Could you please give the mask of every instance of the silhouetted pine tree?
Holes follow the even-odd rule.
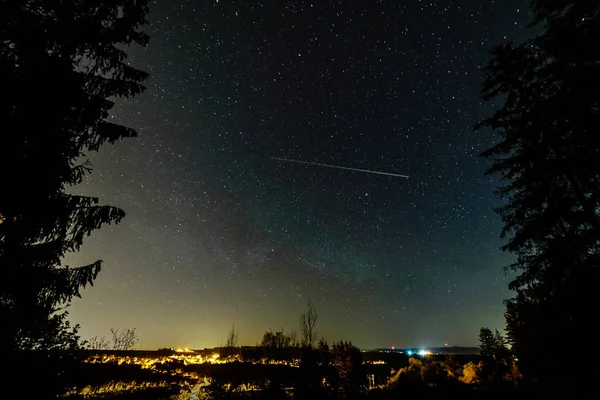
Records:
[[[88,265],[74,268],[60,264],[65,253],[79,250],[84,238],[105,224],[118,223],[125,214],[118,208],[98,205],[98,198],[68,194],[68,188],[79,183],[91,169],[84,153],[97,150],[105,143],[136,135],[135,130],[107,121],[115,98],[134,96],[143,90],[141,83],[148,75],[126,63],[125,47],[132,44],[146,45],[149,37],[138,30],[145,22],[148,0],[5,0],[0,3],[0,72],[2,91],[0,98],[0,247],[0,347],[1,351],[72,348],[77,346],[76,329],[68,325],[63,307],[87,285],[93,282],[100,270],[101,260]]]
[[[600,52],[597,44],[600,33],[600,2],[585,0],[532,0],[531,4],[535,19],[532,25],[539,34],[521,44],[507,43],[492,49],[492,57],[485,70],[486,78],[481,92],[484,99],[501,96],[505,102],[494,114],[478,126],[492,128],[499,136],[500,142],[482,154],[494,162],[488,173],[501,175],[506,184],[498,190],[508,201],[499,211],[504,223],[503,236],[509,240],[503,249],[516,254],[516,261],[509,268],[519,273],[509,286],[517,295],[506,302],[507,329],[514,353],[518,356],[519,366],[524,373],[548,381],[557,375],[565,376],[568,353],[554,350],[559,346],[595,342],[594,331],[589,329],[590,310],[595,310],[599,303],[595,293],[599,276],[600,250],[600,85]]]
[[[490,329],[486,327],[481,327],[479,336],[480,346],[480,354],[484,359],[488,360],[492,359],[496,350],[496,340],[493,333]]]

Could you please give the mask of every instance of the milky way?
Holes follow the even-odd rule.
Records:
[[[527,35],[527,1],[349,1],[310,3],[302,1],[213,2],[170,0],[150,4],[149,47],[129,49],[131,64],[152,74],[145,93],[132,100],[121,100],[110,118],[137,129],[140,137],[104,148],[92,157],[94,172],[76,191],[99,196],[102,202],[122,207],[128,214],[123,223],[97,231],[67,263],[75,265],[100,258],[105,262],[97,283],[71,306],[71,321],[82,324],[81,336],[107,335],[111,327],[137,327],[141,347],[217,347],[235,322],[242,344],[255,344],[267,328],[293,330],[309,296],[320,311],[319,331],[327,340],[351,340],[362,348],[393,346],[474,345],[480,326],[503,329],[503,299],[511,296],[502,267],[512,260],[500,251],[501,221],[491,208],[502,204],[493,191],[498,182],[483,173],[489,163],[478,154],[495,141],[492,132],[473,131],[472,126],[491,113],[497,104],[481,102],[478,95],[488,48],[508,38],[520,39]],[[281,162],[272,157],[409,175],[408,179]]]

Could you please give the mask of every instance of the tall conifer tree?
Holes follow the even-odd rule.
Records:
[[[562,381],[569,354],[555,351],[556,347],[596,342],[589,327],[591,311],[599,305],[595,292],[600,273],[600,54],[598,40],[600,33],[600,2],[584,0],[532,0],[531,4],[534,16],[532,27],[538,35],[520,44],[508,42],[493,49],[491,59],[485,69],[486,77],[482,91],[483,98],[490,99],[500,95],[503,105],[479,126],[493,129],[499,136],[499,142],[482,154],[494,161],[488,173],[499,174],[505,183],[499,190],[508,202],[499,210],[504,223],[503,236],[508,240],[503,249],[516,255],[516,260],[509,268],[518,273],[509,286],[517,294],[506,302],[507,332],[521,369],[531,377],[552,382],[560,372]]]
[[[85,266],[70,267],[60,263],[65,254],[79,250],[85,237],[105,224],[118,223],[125,215],[121,209],[99,204],[98,198],[68,194],[68,188],[81,182],[92,169],[85,153],[99,150],[101,145],[137,135],[133,129],[109,122],[109,112],[117,98],[134,96],[142,91],[147,74],[128,64],[126,50],[129,45],[146,45],[149,37],[140,30],[148,10],[148,0],[2,0],[0,4],[0,76],[3,82],[0,100],[0,255],[0,351],[73,348],[77,346],[76,330],[68,324],[63,308],[87,285],[92,284],[100,270],[101,260]]]

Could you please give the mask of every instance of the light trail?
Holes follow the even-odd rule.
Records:
[[[333,165],[311,162],[295,160],[288,159],[275,157],[271,157],[271,159],[287,162],[318,166],[332,168],[347,170],[352,171],[369,173],[373,174],[389,176],[402,178],[407,179],[410,177],[406,175],[384,172],[369,170],[354,168]]]

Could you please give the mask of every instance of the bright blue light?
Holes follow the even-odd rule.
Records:
[[[408,350],[407,353],[408,356],[412,356],[413,355],[413,351],[412,350]]]

